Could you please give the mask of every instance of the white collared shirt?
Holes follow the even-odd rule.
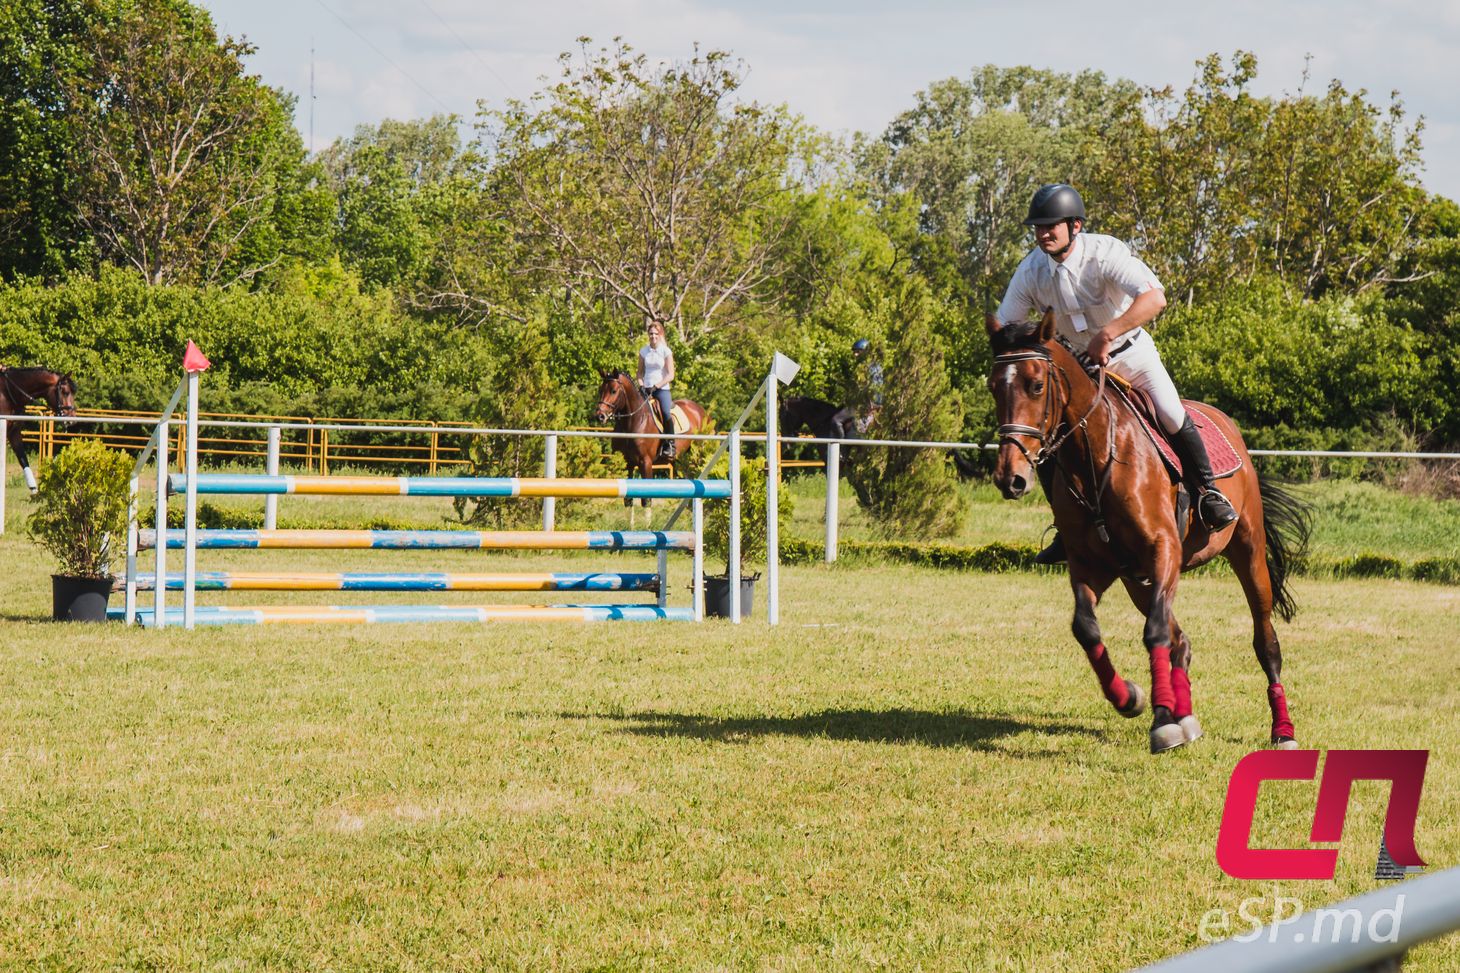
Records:
[[[1031,313],[1054,309],[1057,331],[1078,350],[1084,351],[1092,335],[1126,310],[1135,298],[1150,289],[1163,287],[1152,270],[1120,240],[1104,234],[1078,233],[1065,261],[1059,262],[1036,247],[1017,267],[996,316],[1003,325],[1025,321]],[[1140,336],[1142,328],[1126,333],[1131,339]]]

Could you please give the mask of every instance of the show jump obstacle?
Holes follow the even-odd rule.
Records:
[[[735,500],[730,479],[659,480],[621,479],[424,477],[355,477],[198,474],[196,467],[197,380],[207,363],[191,344],[185,363],[188,400],[186,473],[167,475],[165,453],[169,420],[183,389],[181,384],[134,472],[132,495],[136,496],[137,475],[153,448],[158,448],[158,499],[155,529],[138,529],[134,498],[129,534],[125,606],[113,615],[157,629],[178,624],[340,623],[533,620],[703,620],[703,502],[707,499]],[[579,497],[680,499],[692,504],[692,529],[687,531],[254,530],[199,530],[196,497],[200,495],[306,495],[474,497]],[[654,573],[393,573],[197,572],[197,549],[480,549],[654,551],[659,557]],[[199,591],[463,591],[654,592],[657,604],[453,605],[196,606],[195,593]],[[682,550],[692,554],[692,600],[688,607],[668,606],[667,554]],[[166,529],[166,495],[186,495],[184,529]],[[183,549],[185,569],[180,575],[165,572],[166,551]],[[156,569],[148,574],[137,570],[137,553],[154,550]],[[165,605],[167,591],[182,591],[183,606]],[[138,606],[138,591],[154,592],[152,608]]]

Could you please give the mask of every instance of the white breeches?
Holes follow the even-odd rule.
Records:
[[[1128,348],[1109,363],[1108,370],[1148,393],[1153,400],[1159,421],[1166,433],[1173,434],[1180,430],[1186,419],[1186,413],[1176,388],[1165,368],[1153,340],[1144,333]]]

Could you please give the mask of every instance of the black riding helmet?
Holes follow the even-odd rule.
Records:
[[[1039,226],[1050,225],[1073,219],[1086,220],[1086,212],[1081,196],[1072,186],[1062,183],[1042,185],[1033,195],[1024,224],[1028,226]]]
[[[870,343],[867,338],[862,338],[855,341],[852,346],[853,353],[860,355],[867,352],[870,347]]]

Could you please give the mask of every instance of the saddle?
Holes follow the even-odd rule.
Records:
[[[673,432],[677,434],[686,432],[690,427],[690,420],[679,403],[675,401],[671,414],[673,425]],[[655,431],[661,433],[665,431],[660,409],[657,399],[649,398],[651,417],[655,425]]]
[[[1157,421],[1154,403],[1146,392],[1133,386],[1123,378],[1107,371],[1106,380],[1116,399],[1134,414],[1147,437],[1156,448],[1173,483],[1180,483],[1184,480],[1182,466],[1175,450]],[[1185,411],[1200,434],[1207,451],[1214,479],[1222,479],[1234,475],[1242,466],[1241,458],[1213,419],[1201,410],[1201,404],[1188,400],[1182,400]]]

